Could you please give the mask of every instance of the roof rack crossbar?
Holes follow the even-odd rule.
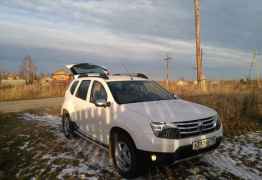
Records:
[[[119,74],[114,74],[112,75],[119,76],[123,75],[133,77],[137,77],[145,79],[148,79],[148,76],[144,75],[146,74],[140,73],[123,73],[125,74],[117,73]]]

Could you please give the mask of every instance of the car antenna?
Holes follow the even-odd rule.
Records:
[[[133,80],[133,78],[131,74],[129,72],[126,66],[122,63],[121,64],[122,66],[127,73],[128,74],[130,74],[130,79]]]

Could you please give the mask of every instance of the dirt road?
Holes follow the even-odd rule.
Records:
[[[48,98],[42,99],[26,100],[10,101],[0,102],[0,112],[6,113],[13,112],[21,112],[27,110],[43,108],[48,107],[54,107],[59,106],[61,105],[63,101],[63,97],[59,97],[55,98]]]

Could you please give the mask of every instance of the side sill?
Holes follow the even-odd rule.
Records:
[[[109,151],[109,146],[96,140],[94,140],[91,136],[85,135],[87,134],[83,132],[78,128],[79,129],[75,129],[75,133],[81,137],[82,138],[94,144],[107,151]]]

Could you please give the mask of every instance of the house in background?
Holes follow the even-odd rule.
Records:
[[[71,81],[73,76],[72,75],[68,70],[64,69],[59,69],[55,71],[52,75],[52,79],[53,83],[60,84],[67,84]]]
[[[71,77],[71,73],[68,71],[64,69],[59,69],[55,71],[52,75],[52,79],[55,81],[70,81]]]

